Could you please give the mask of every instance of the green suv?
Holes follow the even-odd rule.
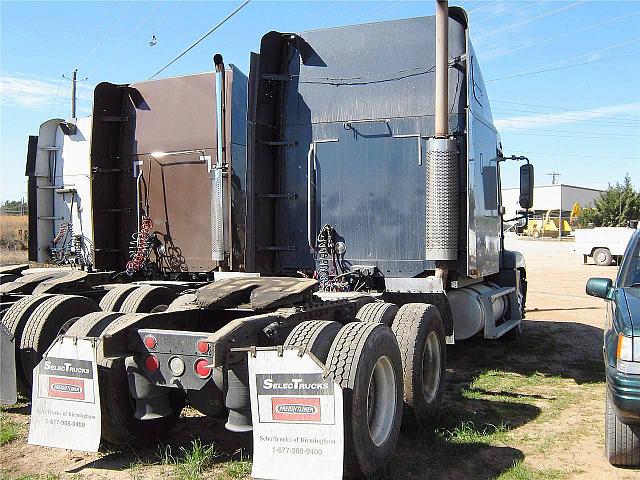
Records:
[[[640,466],[640,229],[633,234],[629,241],[615,281],[607,278],[591,278],[586,284],[586,294],[607,300],[604,334],[604,356],[607,383],[605,429],[605,453],[610,463],[619,466]]]

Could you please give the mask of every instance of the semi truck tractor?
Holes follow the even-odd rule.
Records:
[[[294,33],[269,32],[262,37],[259,53],[252,53],[247,89],[239,93],[222,80],[216,96],[170,102],[175,87],[153,94],[166,80],[126,86],[100,84],[96,90],[91,139],[93,234],[92,270],[119,272],[128,261],[137,283],[93,286],[68,297],[88,299],[99,289],[100,303],[63,315],[57,290],[29,291],[4,314],[3,324],[26,347],[44,330],[50,332],[36,348],[17,348],[23,383],[55,336],[95,339],[102,415],[101,435],[112,443],[134,445],[166,437],[187,403],[206,415],[225,415],[228,431],[251,432],[258,413],[250,398],[258,386],[249,373],[249,359],[262,349],[297,349],[301,355],[310,355],[342,392],[345,475],[371,475],[383,468],[394,451],[401,425],[428,428],[437,421],[445,384],[446,345],[473,337],[516,339],[521,331],[526,299],[526,268],[522,254],[504,249],[499,171],[520,160],[520,205],[526,212],[532,205],[533,167],[524,157],[506,156],[492,120],[489,98],[471,42],[467,14],[438,0],[435,16]],[[210,131],[217,116],[216,143],[188,140],[201,128]],[[190,114],[186,106],[205,103],[220,99],[216,115],[206,109]],[[229,74],[219,54],[214,57],[218,79]],[[135,231],[133,258],[122,249]],[[154,298],[148,292],[161,288],[172,293]],[[246,124],[236,114],[246,104]],[[264,386],[280,385],[275,375]]]

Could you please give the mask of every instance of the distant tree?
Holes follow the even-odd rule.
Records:
[[[622,185],[618,183],[614,186],[609,185],[594,202],[594,207],[585,209],[581,213],[579,220],[580,227],[585,227],[589,225],[610,227],[621,226],[626,226],[629,220],[636,220],[640,219],[640,192],[634,189],[630,178],[627,174]]]
[[[23,202],[22,200],[8,200],[3,203],[0,207],[0,213],[6,215],[18,215],[22,214],[26,215],[28,212],[28,206],[27,202]]]
[[[597,210],[594,208],[583,208],[580,213],[579,217],[577,219],[577,228],[586,228],[595,226],[600,225],[600,221]]]

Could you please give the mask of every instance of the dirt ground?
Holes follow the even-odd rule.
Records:
[[[441,418],[433,430],[417,432],[404,428],[397,449],[383,477],[391,479],[623,479],[640,478],[639,472],[611,467],[604,457],[604,371],[602,357],[604,302],[584,295],[585,282],[592,276],[614,277],[618,268],[582,264],[582,257],[572,253],[573,243],[564,241],[519,239],[510,236],[506,247],[523,252],[526,258],[529,284],[526,319],[522,337],[518,342],[469,340],[448,348],[448,380]],[[248,478],[250,471],[250,438],[224,431],[223,421],[202,417],[189,410],[171,436],[171,444],[136,450],[116,450],[105,444],[98,455],[29,446],[26,442],[29,405],[4,408],[1,421],[15,426],[18,438],[0,446],[1,478],[201,478]],[[212,443],[209,455],[194,455]],[[206,457],[198,469],[193,461]],[[191,443],[194,438],[201,439],[202,445]]]

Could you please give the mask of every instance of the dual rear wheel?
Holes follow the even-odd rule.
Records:
[[[404,426],[429,427],[437,417],[442,399],[446,361],[446,349],[442,319],[436,307],[428,304],[406,304],[399,308],[395,305],[382,302],[372,302],[362,307],[356,316],[357,320],[342,327],[337,322],[321,321],[304,322],[295,327],[285,341],[285,346],[294,346],[310,352],[325,364],[325,369],[341,387],[343,392],[345,431],[345,474],[351,476],[370,476],[384,467],[395,449],[404,415]]]

